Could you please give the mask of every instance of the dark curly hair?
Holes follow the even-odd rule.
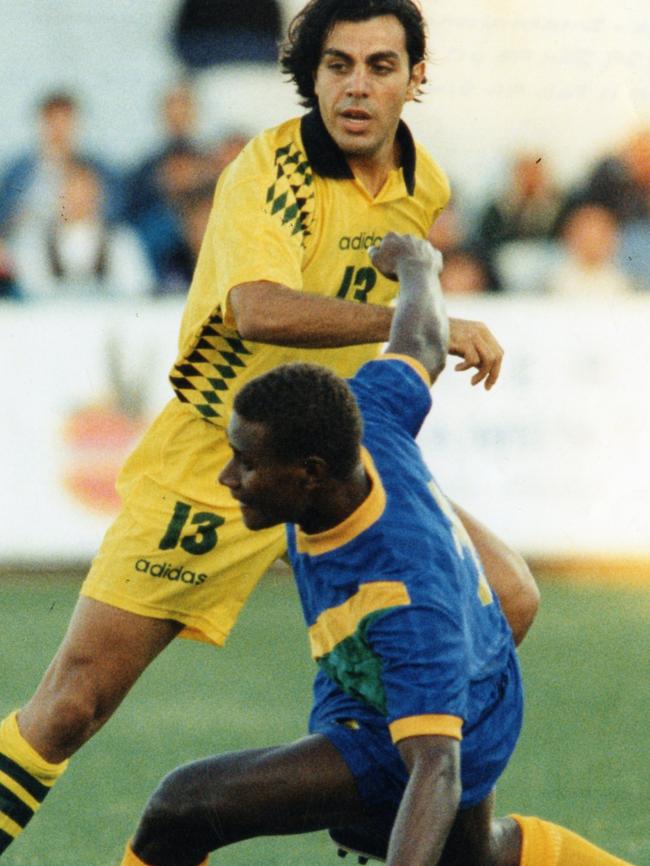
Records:
[[[280,460],[290,462],[311,456],[321,457],[328,465],[332,476],[338,479],[346,479],[357,464],[363,427],[361,415],[352,392],[345,380],[321,365],[305,363],[291,363],[279,366],[247,383],[235,397],[234,409],[244,420],[263,423],[269,432],[271,446]]]
[[[421,11],[413,0],[311,0],[294,18],[290,24],[287,37],[280,50],[280,61],[283,70],[295,84],[303,106],[313,108],[318,102],[314,90],[314,79],[321,57],[324,40],[338,21],[362,21],[385,15],[394,15],[405,29],[406,46],[411,68],[426,58],[426,25]]]

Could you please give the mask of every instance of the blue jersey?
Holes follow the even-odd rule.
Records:
[[[363,459],[372,484],[369,496],[343,523],[323,533],[308,535],[293,526],[287,527],[289,552],[308,628],[312,654],[321,668],[315,687],[316,705],[328,702],[330,715],[336,717],[336,700],[349,709],[349,696],[355,697],[370,718],[384,717],[394,742],[416,734],[442,734],[462,739],[463,731],[475,729],[495,698],[493,686],[512,664],[513,643],[510,629],[489,586],[471,540],[427,468],[415,439],[431,405],[427,373],[414,359],[386,355],[363,366],[350,383],[364,419]]]

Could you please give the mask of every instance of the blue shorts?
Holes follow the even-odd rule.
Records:
[[[342,755],[354,778],[366,810],[387,818],[395,815],[408,780],[408,773],[397,748],[392,742],[385,717],[370,707],[345,694],[319,671],[316,692],[320,697],[311,710],[309,733],[320,733],[327,737]],[[483,801],[493,789],[510,758],[517,742],[523,721],[523,691],[518,660],[514,650],[504,671],[487,680],[471,684],[471,706],[482,708],[470,722],[464,724],[461,745],[461,769],[462,791],[460,809],[467,809]]]

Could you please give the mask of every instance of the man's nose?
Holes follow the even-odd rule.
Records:
[[[349,77],[346,90],[348,95],[357,98],[367,96],[369,88],[369,83],[367,70],[362,66],[352,68]]]
[[[233,461],[230,460],[218,475],[218,482],[224,486],[228,487],[229,489],[233,489],[236,484],[233,468]]]

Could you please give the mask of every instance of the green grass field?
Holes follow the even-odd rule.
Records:
[[[179,763],[215,752],[271,744],[299,737],[303,732],[310,699],[311,664],[292,582],[285,573],[267,576],[254,595],[224,651],[179,640],[161,656],[138,684],[113,720],[76,758],[29,829],[5,854],[2,866],[116,866],[144,802],[162,774]],[[499,787],[499,810],[535,814],[563,823],[638,865],[650,863],[650,739],[646,716],[650,702],[650,592],[584,588],[542,582],[543,605],[536,624],[522,650],[528,702],[524,732],[517,752]],[[7,577],[0,578],[0,715],[26,699],[58,643],[76,596],[77,580],[40,581]],[[222,851],[211,860],[229,866],[329,866],[340,862],[324,833],[300,837],[255,840]]]

